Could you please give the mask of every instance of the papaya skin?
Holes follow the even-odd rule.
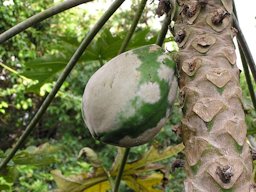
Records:
[[[93,137],[105,143],[125,147],[130,147],[139,145],[149,142],[158,133],[169,117],[172,103],[175,98],[177,89],[177,81],[174,72],[176,64],[170,56],[164,53],[163,49],[156,45],[148,45],[123,53],[109,61],[92,76],[85,88],[83,99],[83,114],[85,123],[89,129]]]

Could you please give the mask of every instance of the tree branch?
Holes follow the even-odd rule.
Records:
[[[69,9],[79,5],[85,3],[92,1],[93,0],[67,0],[46,10],[33,16],[22,22],[18,24],[1,34],[0,35],[0,43],[2,43],[21,32],[25,30],[33,25],[42,21],[54,15]]]
[[[84,39],[72,57],[62,73],[58,79],[55,85],[40,107],[36,114],[34,116],[17,142],[12,150],[2,162],[0,166],[0,170],[7,165],[7,164],[13,157],[17,151],[21,146],[25,140],[29,135],[41,118],[52,101],[67,77],[70,73],[85,50],[96,35],[108,20],[113,14],[121,5],[125,0],[115,0],[109,8],[103,15],[89,32]]]

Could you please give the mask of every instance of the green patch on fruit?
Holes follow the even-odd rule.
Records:
[[[140,81],[139,84],[141,84],[149,82],[156,82],[161,83],[162,81],[159,77],[157,72],[161,65],[162,64],[163,64],[172,69],[176,68],[175,67],[175,63],[171,58],[171,57],[165,54],[163,54],[163,52],[162,48],[158,47],[160,48],[153,50],[149,50],[151,49],[150,45],[149,47],[145,47],[145,49],[135,49],[133,52],[140,60],[142,62],[139,68],[137,70],[141,72],[141,76],[142,76]],[[159,61],[163,56],[162,62],[160,61]]]
[[[156,45],[150,45],[135,49],[126,54],[126,56],[120,59],[125,64],[126,59],[131,64],[137,64],[133,69],[134,74],[129,76],[130,73],[124,73],[128,76],[120,81],[120,86],[124,85],[125,93],[132,93],[131,95],[123,94],[120,103],[110,102],[108,107],[111,118],[105,118],[109,121],[106,126],[107,128],[104,127],[105,120],[104,118],[109,116],[103,112],[102,117],[97,119],[100,123],[104,123],[97,132],[98,127],[92,127],[96,130],[90,130],[93,136],[97,139],[103,142],[119,146],[128,141],[131,141],[130,146],[142,144],[150,140],[159,130],[165,121],[167,112],[171,104],[168,99],[170,89],[176,79],[174,77],[174,69],[176,65],[171,56],[165,54],[163,49]],[[126,86],[125,83],[133,78],[132,90],[128,83]],[[111,111],[112,107],[117,110]],[[117,92],[123,90],[117,89]],[[98,113],[93,115],[97,117]],[[125,65],[123,69],[127,69]],[[176,92],[176,90],[172,89],[171,90]]]
[[[147,96],[150,100],[151,95],[143,92],[130,101],[126,106],[116,117],[116,121],[118,125],[119,129],[112,130],[98,134],[98,139],[102,141],[107,143],[118,144],[120,140],[127,136],[131,138],[136,138],[146,131],[156,127],[159,122],[166,116],[166,112],[169,106],[168,101],[168,96],[170,88],[169,83],[165,78],[160,77],[158,71],[161,66],[165,66],[171,70],[174,70],[175,66],[175,62],[168,55],[164,54],[162,48],[155,46],[146,46],[146,47],[133,50],[132,52],[138,57],[142,64],[136,69],[140,72],[141,76],[137,86],[138,92],[142,91],[142,86],[153,85],[158,85],[160,90],[159,100],[158,98],[153,102],[147,102]],[[131,114],[130,112],[134,112]]]
[[[167,99],[168,92],[167,92],[165,97],[164,97],[154,104],[143,103],[141,107],[136,111],[134,115],[129,118],[126,118],[126,116],[125,112],[121,113],[118,117],[120,125],[121,124],[119,129],[98,134],[98,139],[104,142],[115,144],[117,145],[121,139],[127,136],[131,138],[135,138],[139,136],[144,132],[148,130],[156,127],[159,122],[165,115],[168,107],[169,107]],[[140,97],[136,97],[132,103],[135,103],[139,98]]]

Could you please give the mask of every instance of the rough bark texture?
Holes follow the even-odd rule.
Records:
[[[178,3],[180,7],[174,29],[175,39],[178,43],[180,48],[180,59],[178,69],[180,77],[179,82],[181,99],[183,100],[183,109],[184,117],[182,121],[182,135],[185,146],[186,163],[185,167],[188,176],[185,182],[185,192],[251,192],[255,190],[252,178],[252,160],[248,144],[246,142],[246,130],[245,117],[242,105],[242,93],[239,83],[239,70],[235,64],[236,62],[235,48],[232,40],[235,31],[232,27],[232,0],[180,0]]]

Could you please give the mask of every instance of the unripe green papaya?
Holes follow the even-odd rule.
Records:
[[[130,147],[143,144],[151,140],[158,133],[165,123],[169,116],[171,111],[171,106],[176,96],[177,86],[177,81],[174,72],[176,64],[169,55],[165,54],[163,49],[157,45],[147,45],[121,54],[112,59],[100,68],[90,79],[87,84],[84,92],[82,104],[83,118],[93,137],[105,143],[125,147]]]

